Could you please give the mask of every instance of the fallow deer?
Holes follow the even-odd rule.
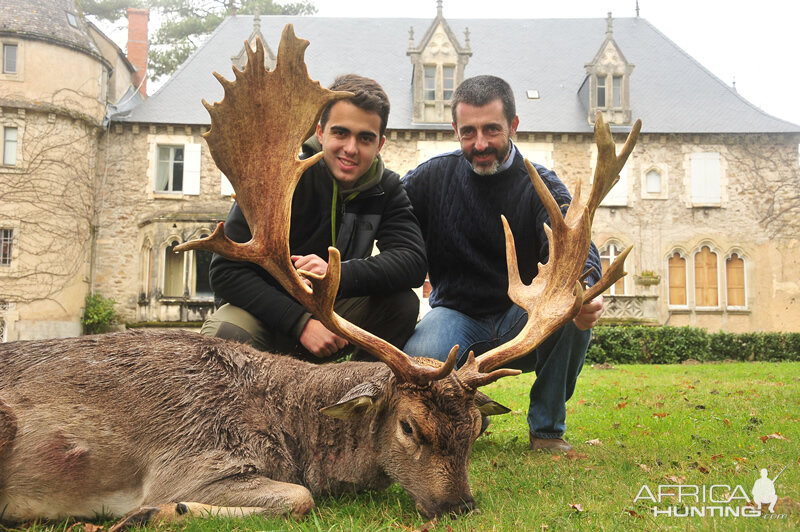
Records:
[[[475,507],[468,480],[468,457],[482,426],[478,388],[519,371],[500,367],[527,353],[577,314],[580,306],[622,277],[623,253],[594,287],[584,291],[581,280],[590,242],[591,222],[598,204],[613,185],[635,143],[641,125],[637,122],[618,156],[609,129],[598,114],[595,130],[598,157],[591,195],[584,201],[579,184],[564,218],[532,165],[526,167],[550,216],[549,259],[528,287],[519,280],[513,236],[505,223],[510,298],[529,312],[528,324],[514,341],[475,358],[470,354],[466,364],[454,372],[458,346],[454,346],[446,363],[410,358],[397,348],[341,319],[333,310],[340,269],[339,251],[330,247],[327,274],[320,276],[295,270],[290,259],[288,243],[291,198],[300,175],[319,158],[299,160],[296,155],[327,104],[350,94],[327,91],[309,79],[303,59],[307,41],[296,38],[290,25],[282,35],[276,68],[267,72],[260,40],[233,83],[214,73],[225,89],[222,101],[206,106],[211,116],[211,130],[204,135],[216,164],[230,180],[254,238],[243,245],[226,239],[222,222],[209,238],[183,244],[179,250],[204,249],[261,265],[330,329],[382,361],[316,365],[189,332],[133,332],[55,340],[14,342],[0,346],[0,519],[15,520],[106,514],[166,517],[202,509],[238,515],[255,512],[300,515],[310,512],[317,494],[384,488],[397,481],[426,516],[465,512]],[[495,405],[480,399],[485,414],[497,413]]]

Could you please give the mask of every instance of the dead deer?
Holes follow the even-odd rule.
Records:
[[[458,346],[454,346],[446,363],[410,358],[395,347],[341,319],[332,311],[341,268],[337,249],[330,247],[328,272],[322,276],[295,270],[289,258],[289,212],[293,190],[302,172],[318,158],[299,161],[296,155],[327,104],[349,93],[332,93],[309,79],[302,56],[309,41],[297,39],[290,25],[284,30],[274,71],[265,70],[261,43],[248,51],[248,64],[232,83],[215,73],[225,90],[224,100],[208,107],[212,124],[205,136],[215,161],[233,185],[254,238],[242,245],[226,239],[222,223],[209,238],[182,244],[180,250],[207,249],[234,259],[256,262],[280,280],[285,289],[333,331],[376,356],[381,362],[351,362],[317,365],[188,332],[133,332],[68,339],[0,344],[0,519],[17,520],[105,514],[165,517],[203,509],[233,515],[252,513],[304,515],[314,507],[314,495],[385,487],[398,481],[426,517],[467,511],[475,506],[468,479],[468,457],[481,428],[481,415],[504,411],[477,390],[500,378],[520,373],[500,366],[527,353],[576,314],[582,304],[621,278],[624,253],[593,288],[584,291],[580,278],[589,248],[592,219],[597,205],[613,185],[635,143],[640,126],[638,121],[618,157],[609,128],[598,114],[595,132],[599,155],[591,194],[585,202],[578,188],[564,218],[531,164],[527,170],[552,219],[552,231],[548,230],[550,258],[530,285],[523,285],[518,274],[513,236],[505,223],[510,298],[529,312],[529,323],[515,340],[468,362],[454,372]]]

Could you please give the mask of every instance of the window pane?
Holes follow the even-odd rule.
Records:
[[[427,101],[432,101],[436,99],[436,78],[436,67],[434,66],[428,65],[424,67],[423,99]]]
[[[661,193],[661,176],[659,172],[654,170],[652,170],[646,174],[646,192],[652,194],[656,194]]]
[[[0,229],[0,266],[9,266],[11,263],[12,257],[13,229]]]
[[[3,44],[3,73],[17,73],[17,45],[9,44]]]
[[[172,183],[171,191],[182,191],[183,175],[184,164],[183,161],[184,150],[181,146],[180,148],[173,148],[174,152]]]
[[[598,76],[597,81],[597,107],[606,107],[606,80],[605,76]]]
[[[613,106],[618,108],[622,106],[621,96],[622,96],[622,76],[613,76],[612,82],[613,102]]]
[[[669,260],[669,305],[686,305],[686,261],[678,253],[674,253]]]
[[[745,307],[744,262],[735,252],[726,262],[727,299],[728,306]]]
[[[620,248],[614,243],[610,243],[601,250],[600,249],[601,266],[603,271],[605,271],[609,268],[611,264],[620,253]],[[605,293],[611,295],[625,295],[625,288],[624,279],[620,279],[613,285],[609,287]]]
[[[17,160],[18,134],[18,129],[13,127],[7,127],[3,129],[4,134],[3,155],[3,165],[15,165]]]
[[[443,99],[448,100],[452,99],[455,83],[455,68],[451,66],[443,66]]]
[[[708,246],[704,246],[699,253],[695,254],[695,282],[696,302],[697,306],[706,307],[718,307],[717,263],[717,258],[716,254],[712,252]]]
[[[194,252],[195,272],[195,296],[210,296],[214,294],[210,286],[209,275],[209,269],[212,253],[207,251],[199,250]],[[204,235],[201,237],[205,237],[209,235]]]

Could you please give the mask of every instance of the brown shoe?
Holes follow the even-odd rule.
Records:
[[[551,453],[566,453],[573,450],[572,446],[562,438],[538,438],[529,433],[530,441],[530,450],[539,450]]]

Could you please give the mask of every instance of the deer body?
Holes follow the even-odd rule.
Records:
[[[424,467],[410,468],[400,463],[410,459],[406,449],[398,448],[393,421],[398,408],[372,408],[347,421],[326,416],[319,410],[335,403],[357,384],[371,389],[382,404],[390,406],[398,400],[390,368],[380,363],[351,362],[318,366],[283,356],[260,352],[242,345],[178,331],[125,333],[75,339],[9,343],[0,346],[0,494],[0,508],[5,519],[19,520],[40,517],[91,516],[102,512],[121,515],[139,507],[177,501],[197,501],[219,505],[259,507],[270,513],[304,514],[313,507],[312,495],[367,489],[383,489],[398,479],[411,493],[426,497],[421,503],[431,508],[448,500],[471,500],[465,467],[475,427],[470,426],[457,464],[449,464],[457,473],[455,481],[425,479]],[[428,486],[445,483],[450,493],[435,494]],[[437,460],[423,449],[430,466]],[[464,417],[463,410],[451,413]]]

